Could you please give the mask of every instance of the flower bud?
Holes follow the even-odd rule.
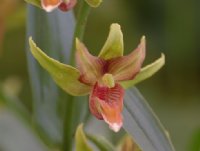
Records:
[[[92,7],[97,7],[101,4],[102,0],[84,0]]]

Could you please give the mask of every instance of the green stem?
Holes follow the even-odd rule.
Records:
[[[73,140],[74,128],[74,118],[76,117],[73,117],[75,108],[75,101],[73,96],[69,96],[67,99],[70,101],[66,101],[65,106],[64,120],[63,145],[63,151],[71,151],[72,149]],[[80,3],[80,9],[79,9],[77,21],[75,30],[74,35],[74,39],[72,48],[70,58],[70,64],[73,65],[75,64],[75,38],[79,38],[81,41],[83,38],[85,29],[87,21],[88,16],[90,11],[90,6],[83,0]]]
[[[87,21],[90,11],[91,7],[90,9],[90,6],[83,0],[80,3],[80,8],[78,13],[77,22],[75,29],[72,48],[70,58],[70,64],[73,65],[74,65],[75,61],[75,50],[76,52],[75,45],[75,39],[78,38],[80,39],[78,40],[83,40],[83,38],[84,34]]]

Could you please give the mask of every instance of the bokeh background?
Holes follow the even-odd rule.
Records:
[[[178,151],[200,151],[200,47],[199,43],[200,35],[200,2],[197,0],[184,1],[178,0],[128,0],[124,1],[120,0],[110,0],[104,2],[98,9],[93,9],[89,18],[88,25],[86,30],[85,41],[86,45],[93,54],[97,54],[106,39],[110,24],[114,22],[120,23],[124,34],[125,53],[132,51],[137,45],[142,35],[146,35],[147,39],[147,56],[145,62],[146,65],[160,56],[161,52],[165,53],[166,57],[166,64],[162,70],[154,76],[137,86],[156,113],[165,127],[169,132],[173,143]],[[26,5],[24,1],[18,0],[0,0],[0,84],[4,89],[8,89],[9,93],[13,93],[18,95],[31,112],[32,106],[28,101],[31,95],[25,52],[26,38],[25,40],[26,22]]]

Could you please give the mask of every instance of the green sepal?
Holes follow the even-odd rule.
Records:
[[[121,139],[121,140],[119,144],[118,150],[121,151],[142,151],[140,148],[134,141],[131,137],[132,136],[127,135],[125,136]]]
[[[88,145],[86,136],[85,135],[83,131],[83,124],[80,124],[77,129],[76,132],[75,136],[76,146],[76,151],[93,151],[93,149]]]
[[[110,31],[107,39],[104,45],[99,54],[99,57],[106,60],[118,57],[123,56],[124,47],[123,40],[123,33],[122,33],[120,25],[116,23],[112,23],[110,27]]]
[[[102,2],[102,0],[85,0],[88,4],[89,5],[92,7],[96,7],[95,8],[99,6]]]
[[[75,68],[69,65],[66,65],[61,63],[57,61],[52,58],[48,57],[40,48],[38,48],[30,36],[29,41],[30,49],[32,53],[35,58],[40,64],[40,65],[48,71],[54,80],[57,84],[59,86],[65,91],[70,94],[74,96],[79,96],[88,94],[90,91],[90,87],[80,82],[79,83],[80,72]]]
[[[165,55],[163,54],[161,54],[161,57],[152,63],[148,65],[141,69],[141,70],[136,76],[133,80],[130,80],[121,82],[119,83],[123,86],[122,87],[126,89],[137,84],[138,83],[146,79],[151,77],[153,75],[158,71],[162,68],[161,67],[165,64]]]
[[[40,8],[42,8],[41,5],[41,0],[25,0],[26,2],[31,4]]]

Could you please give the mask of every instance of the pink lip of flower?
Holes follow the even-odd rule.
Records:
[[[67,11],[71,9],[76,5],[77,1],[78,0],[41,0],[41,5],[42,7],[45,11],[50,12],[57,8],[58,8],[63,11]]]
[[[151,76],[156,72],[164,65],[165,59],[163,55],[157,60],[151,64],[141,69],[141,67],[145,57],[145,36],[142,37],[140,43],[136,49],[128,55],[123,56],[123,35],[120,28],[120,25],[116,24],[112,24],[110,30],[108,37],[98,57],[91,55],[86,48],[83,43],[76,39],[76,61],[78,69],[75,68],[69,65],[63,64],[49,57],[38,48],[31,38],[29,40],[31,51],[33,55],[44,68],[49,72],[56,83],[65,91],[74,96],[77,96],[90,94],[89,99],[89,105],[91,113],[98,119],[105,121],[113,131],[118,132],[123,124],[123,120],[122,113],[123,107],[124,89],[129,87],[141,81],[146,79]]]

